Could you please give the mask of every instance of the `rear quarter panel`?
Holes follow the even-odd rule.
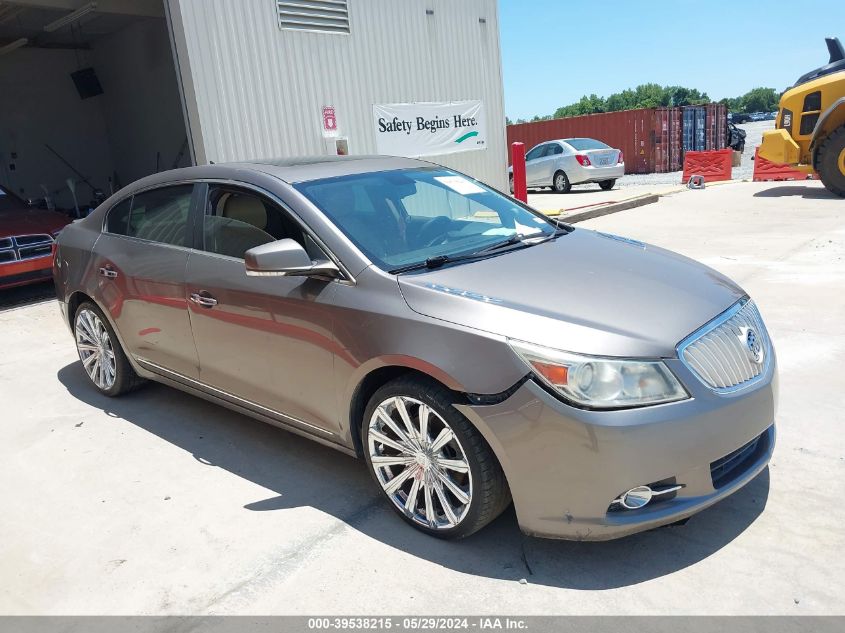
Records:
[[[92,216],[68,225],[60,234],[57,241],[56,254],[53,264],[53,275],[57,299],[65,306],[75,292],[82,292],[96,300],[97,288],[97,278],[92,270],[93,252],[96,242],[100,235],[100,225]],[[68,314],[68,324],[72,316]]]

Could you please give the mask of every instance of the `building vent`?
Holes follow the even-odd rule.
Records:
[[[278,20],[280,29],[288,29],[318,31],[337,33],[349,33],[348,0],[277,0]]]

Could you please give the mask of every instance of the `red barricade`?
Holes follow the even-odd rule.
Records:
[[[790,165],[772,162],[760,156],[758,147],[755,151],[754,168],[752,180],[756,182],[767,181],[775,181],[798,180],[813,179],[816,175],[807,173],[796,169]]]
[[[728,180],[732,179],[732,150],[728,149],[709,151],[687,151],[684,157],[683,176],[682,183],[687,183],[690,177],[698,174],[704,178],[705,183]]]

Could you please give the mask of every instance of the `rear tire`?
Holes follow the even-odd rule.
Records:
[[[832,132],[822,143],[817,154],[816,168],[825,187],[830,191],[838,196],[845,197],[845,124]]]
[[[495,519],[510,503],[511,497],[501,466],[484,438],[454,406],[454,396],[449,390],[434,381],[414,376],[403,376],[385,384],[370,398],[362,423],[363,452],[371,475],[379,488],[402,519],[424,533],[441,539],[459,539],[474,533]]]
[[[86,374],[94,387],[102,394],[111,397],[118,396],[138,388],[145,381],[139,377],[131,366],[110,323],[99,307],[89,300],[79,305],[74,316],[74,335],[79,356]]]
[[[609,180],[601,181],[599,184],[601,189],[607,191],[612,190],[615,185],[616,181],[615,179],[611,179]]]
[[[571,189],[571,184],[565,172],[561,171],[558,171],[554,174],[553,179],[552,190],[556,193],[568,193]]]

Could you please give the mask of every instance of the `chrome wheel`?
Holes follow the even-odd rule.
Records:
[[[554,186],[556,190],[561,191],[566,188],[566,177],[560,173],[555,176]]]
[[[398,396],[389,398],[377,406],[370,420],[367,437],[370,460],[378,481],[395,506],[416,524],[432,529],[454,528],[464,519],[471,505],[473,488],[472,476],[465,452],[453,430],[431,407],[413,398]]]
[[[77,349],[85,371],[96,386],[103,390],[108,390],[114,385],[116,377],[116,361],[113,346],[107,330],[99,316],[91,310],[83,309],[77,315],[75,325],[75,334]]]

